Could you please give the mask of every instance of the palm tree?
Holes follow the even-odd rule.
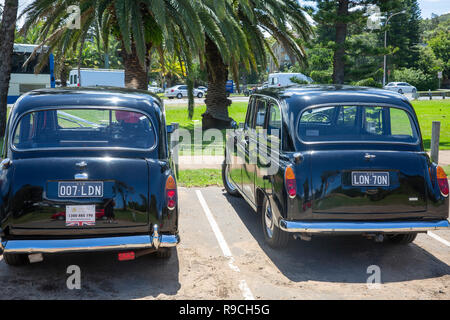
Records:
[[[0,103],[0,135],[2,138],[5,132],[7,113],[7,95],[9,87],[10,76],[12,63],[12,56],[13,52],[15,31],[18,6],[18,0],[6,0],[3,8],[0,29]]]
[[[217,41],[206,34],[205,57],[208,75],[208,92],[205,100],[207,107],[206,111],[203,115],[203,129],[212,128],[221,128],[229,126],[231,120],[228,115],[228,106],[232,103],[226,96],[226,84],[230,68],[235,82],[239,84],[238,71],[239,63],[243,63],[247,69],[250,67],[258,71],[264,70],[267,64],[267,51],[276,60],[271,50],[268,40],[264,35],[264,31],[269,34],[282,44],[293,61],[305,62],[305,51],[297,42],[306,41],[312,33],[311,27],[307,21],[302,8],[296,0],[239,0],[232,2],[225,2],[225,8],[228,17],[234,17],[243,31],[244,39],[237,39],[241,45],[237,47],[242,53],[230,57],[227,51],[223,49]],[[246,48],[252,48],[249,55]],[[230,39],[231,43],[235,39]]]
[[[41,45],[48,45],[52,51],[57,51],[64,55],[77,51],[81,53],[90,31],[94,26],[99,28],[106,52],[108,52],[108,38],[111,33],[121,44],[121,52],[125,73],[125,86],[146,90],[148,83],[147,75],[150,64],[150,52],[153,47],[159,47],[163,45],[163,41],[168,50],[180,56],[187,56],[191,54],[187,50],[194,48],[203,48],[203,28],[197,12],[197,1],[154,0],[140,1],[114,0],[80,0],[79,5],[81,13],[81,30],[70,29],[66,26],[68,14],[65,9],[75,1],[67,0],[35,0],[22,12],[26,17],[22,32],[26,33],[31,26],[40,21],[44,21],[40,33]],[[181,41],[188,46],[180,46]]]

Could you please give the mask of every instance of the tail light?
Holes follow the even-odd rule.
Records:
[[[167,206],[169,210],[173,210],[176,206],[176,199],[177,195],[175,179],[170,175],[167,179],[165,188],[166,200]]]
[[[442,167],[438,166],[436,176],[437,174],[437,179],[440,191],[443,196],[448,196],[449,194],[449,188],[448,179],[446,174]]]
[[[284,174],[286,190],[290,198],[294,198],[296,195],[296,180],[294,171],[292,167],[287,167],[285,171],[285,176]]]
[[[118,260],[121,261],[125,261],[134,260],[135,258],[135,252],[131,251],[129,252],[124,252],[118,253]]]
[[[174,89],[171,89],[171,92],[174,92]]]

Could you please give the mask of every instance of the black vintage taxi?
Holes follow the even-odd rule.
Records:
[[[46,253],[73,252],[87,252],[109,250],[117,251],[119,260],[130,260],[145,252],[154,252],[161,257],[170,257],[171,248],[179,244],[177,191],[175,175],[167,138],[170,127],[166,127],[163,105],[160,99],[143,91],[107,88],[61,89],[35,90],[21,97],[11,110],[4,142],[0,167],[0,224],[1,246],[5,263],[12,265],[41,261]]]
[[[424,149],[420,130],[414,109],[404,96],[384,90],[360,87],[323,85],[302,86],[263,90],[251,96],[244,125],[237,128],[227,136],[226,158],[222,172],[224,186],[229,194],[243,197],[261,216],[265,240],[271,247],[281,247],[287,244],[290,235],[310,241],[312,235],[324,234],[361,234],[379,241],[388,240],[395,243],[408,243],[413,241],[418,233],[430,230],[449,228],[449,190],[448,181],[443,169],[431,161]]]

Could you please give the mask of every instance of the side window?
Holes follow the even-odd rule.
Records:
[[[255,124],[254,128],[259,129],[265,128],[264,127],[266,114],[267,108],[266,101],[262,99],[258,99],[257,101],[256,99],[256,115]]]
[[[281,115],[280,110],[277,104],[273,102],[271,102],[269,106],[269,116],[267,129],[268,129],[269,134],[277,134],[275,133],[271,133],[273,129],[274,130],[278,130],[278,135],[280,135],[282,126],[281,119]]]

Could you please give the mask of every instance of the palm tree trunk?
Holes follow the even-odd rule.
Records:
[[[232,102],[227,98],[226,89],[226,83],[228,79],[228,66],[224,64],[220,53],[214,42],[206,36],[206,45],[205,50],[208,79],[208,89],[205,100],[206,106],[206,112],[202,116],[202,124],[203,130],[211,128],[216,128],[221,129],[230,127],[231,118],[229,117],[228,108]]]
[[[144,90],[148,90],[147,67],[142,65],[139,60],[136,50],[136,47],[134,43],[132,43],[132,50],[131,54],[128,54],[122,42],[122,47],[121,54],[125,71],[125,87]]]
[[[336,48],[334,52],[333,63],[333,73],[332,78],[334,83],[339,84],[344,84],[345,68],[345,44],[347,33],[347,22],[344,22],[349,12],[348,13],[349,0],[339,0],[338,9],[338,16],[344,21],[338,21],[335,26],[336,30]]]
[[[18,0],[6,0],[4,6],[3,15],[0,30],[0,137],[3,137],[6,129],[7,111],[7,97],[9,85],[12,62],[12,58],[16,23],[18,6]]]

